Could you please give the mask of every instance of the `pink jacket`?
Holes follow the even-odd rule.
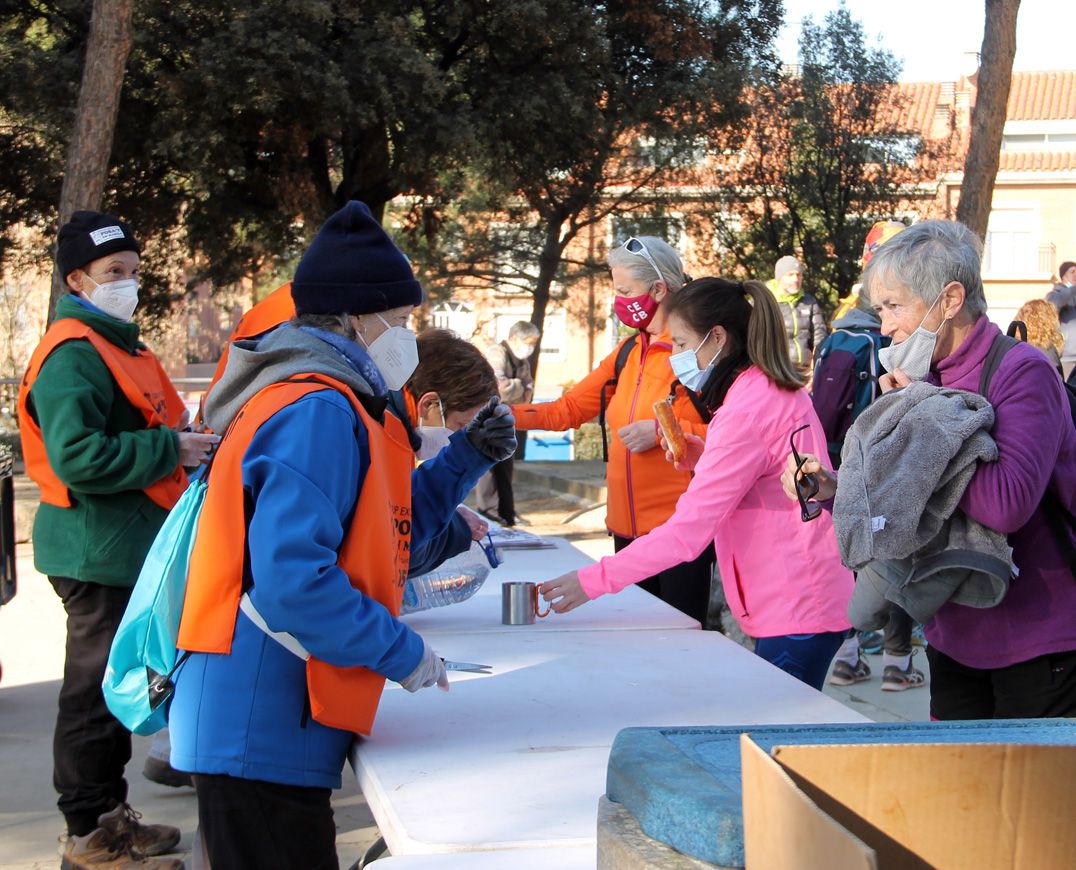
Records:
[[[825,511],[811,523],[801,521],[799,504],[786,496],[779,480],[789,454],[789,436],[799,426],[809,422],[811,429],[797,435],[797,450],[825,458],[826,438],[806,390],[786,391],[774,385],[762,371],[752,366],[735,379],[723,405],[710,422],[703,452],[690,485],[677,502],[673,517],[623,550],[579,571],[581,585],[590,598],[620,589],[698,556],[712,538],[728,605],[747,635],[760,637],[839,631],[850,627],[845,612],[853,590],[853,576],[840,561],[830,514]]]

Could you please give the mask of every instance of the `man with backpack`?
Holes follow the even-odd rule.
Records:
[[[766,283],[777,301],[783,317],[788,340],[789,354],[793,363],[806,378],[811,372],[813,355],[826,336],[826,324],[825,315],[817,299],[803,290],[802,266],[796,257],[789,255],[780,258],[775,265],[774,279]]]
[[[880,394],[878,379],[883,370],[879,361],[879,352],[890,345],[890,338],[882,335],[880,319],[857,284],[849,298],[853,304],[832,323],[833,331],[816,350],[812,399],[827,438],[828,454],[834,470],[839,469],[844,440],[853,422]],[[892,605],[884,633],[882,690],[900,691],[925,685],[925,674],[911,665],[913,621],[898,605]],[[853,631],[837,653],[829,683],[837,685],[851,685],[871,678],[871,670],[863,652],[860,635]],[[879,221],[870,230],[865,240],[862,263],[865,269],[878,248],[905,227],[895,221]]]

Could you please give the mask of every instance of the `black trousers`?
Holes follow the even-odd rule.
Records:
[[[193,781],[197,793],[199,826],[211,867],[225,870],[338,870],[339,865],[335,846],[336,832],[330,799],[331,789],[285,785],[218,775],[193,774]]]
[[[493,465],[490,472],[492,476],[498,502],[497,515],[503,518],[505,525],[511,526],[515,524],[516,515],[513,486],[514,457],[510,457]]]
[[[650,578],[640,581],[637,585],[699,622],[705,627],[709,605],[711,579],[715,557],[712,542],[695,560],[679,564]],[[628,546],[634,539],[613,535],[614,551],[618,552]]]
[[[108,586],[61,577],[49,577],[50,581],[63,603],[67,616],[66,657],[54,736],[54,785],[59,794],[58,806],[72,835],[82,836],[96,829],[98,816],[126,800],[127,790],[124,769],[131,756],[131,734],[107,709],[101,686],[112,641],[131,594],[131,589]]]
[[[905,656],[910,654],[912,650],[911,636],[915,623],[911,616],[897,605],[891,603],[889,609],[889,618],[884,630],[884,653],[896,656]]]
[[[933,647],[927,647],[927,654],[930,670],[930,713],[932,718],[941,720],[1076,717],[1076,650],[1042,656],[999,669],[976,669],[961,664]]]

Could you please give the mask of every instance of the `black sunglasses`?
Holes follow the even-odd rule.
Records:
[[[816,502],[808,501],[819,492],[819,483],[815,475],[811,473],[806,473],[801,476],[800,472],[805,462],[796,449],[794,442],[795,436],[800,432],[810,428],[810,424],[806,424],[793,431],[790,437],[790,447],[796,463],[796,474],[795,483],[797,496],[801,509],[801,521],[808,522],[815,519],[822,513],[822,506]]]

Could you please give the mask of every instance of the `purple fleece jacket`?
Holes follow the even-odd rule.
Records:
[[[929,644],[966,666],[983,669],[1001,668],[1050,653],[1076,650],[1076,581],[1039,504],[1048,485],[1070,512],[1076,510],[1076,432],[1059,375],[1039,350],[1023,343],[1006,353],[990,384],[987,396],[997,415],[991,433],[998,446],[998,461],[980,465],[959,505],[974,520],[1008,535],[1018,573],[1002,603],[990,609],[978,609],[951,603],[945,604],[924,628]],[[999,329],[983,315],[965,342],[931,371],[930,383],[977,392],[986,355]]]

